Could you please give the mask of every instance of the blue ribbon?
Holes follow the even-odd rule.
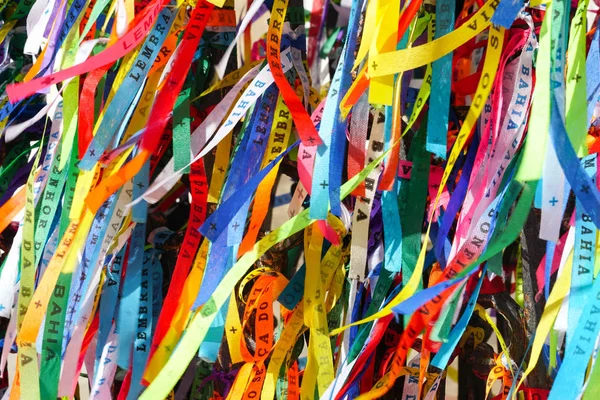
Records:
[[[582,311],[579,305],[586,304],[588,297],[589,290],[592,286],[595,260],[595,247],[596,229],[592,222],[586,216],[579,201],[577,199],[575,213],[576,213],[575,236],[572,273],[571,290],[569,300],[567,334],[567,345],[572,338]],[[597,154],[594,153],[582,159],[582,164],[594,182],[597,169]]]
[[[431,92],[429,102],[429,109],[432,111],[428,113],[426,150],[433,153],[438,157],[446,159],[447,148],[448,114],[450,103],[451,81],[451,75],[447,73],[452,70],[452,51],[441,58],[433,62],[432,69]],[[455,18],[455,0],[436,0],[436,32],[435,37],[438,38],[450,33],[453,29]]]
[[[142,273],[144,249],[146,225],[142,223],[138,223],[134,228],[130,244],[130,252],[125,275],[119,310],[117,325],[117,330],[119,334],[119,339],[121,344],[118,349],[118,354],[117,363],[121,368],[128,369],[131,361],[131,346],[134,342],[134,338],[136,333],[139,310],[142,277]]]
[[[166,7],[161,11],[153,28],[143,44],[138,55],[112,100],[108,105],[105,112],[105,116],[102,120],[94,137],[80,163],[79,167],[84,170],[91,170],[109,144],[115,133],[123,123],[123,119],[116,116],[122,115],[124,110],[131,108],[135,97],[142,89],[146,76],[158,54],[174,20],[177,9]]]
[[[205,237],[214,242],[224,232],[227,227],[227,221],[230,221],[240,208],[252,195],[260,183],[279,161],[288,154],[290,150],[296,147],[301,142],[297,141],[261,170],[246,183],[236,191],[235,196],[232,196],[227,200],[209,217],[206,220],[199,230]]]
[[[491,20],[492,24],[501,26],[509,30],[514,21],[517,17],[519,13],[523,6],[523,0],[502,0],[495,10]]]
[[[470,146],[460,179],[452,195],[442,218],[438,235],[437,235],[435,247],[435,253],[441,267],[445,268],[446,264],[445,245],[447,237],[460,207],[462,206],[467,191],[471,173],[479,142],[477,134]]]
[[[98,364],[100,360],[104,346],[109,336],[117,305],[119,290],[121,283],[121,270],[126,252],[125,245],[116,256],[110,272],[107,272],[107,278],[104,282],[100,299],[99,310],[99,325],[96,352],[95,370],[97,370]]]

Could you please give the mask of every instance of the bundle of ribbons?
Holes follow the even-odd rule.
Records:
[[[600,277],[600,198],[598,172],[600,144],[600,53],[599,8],[597,0],[311,0],[125,0],[0,0],[0,396],[4,399],[376,399],[598,399],[600,395]]]

